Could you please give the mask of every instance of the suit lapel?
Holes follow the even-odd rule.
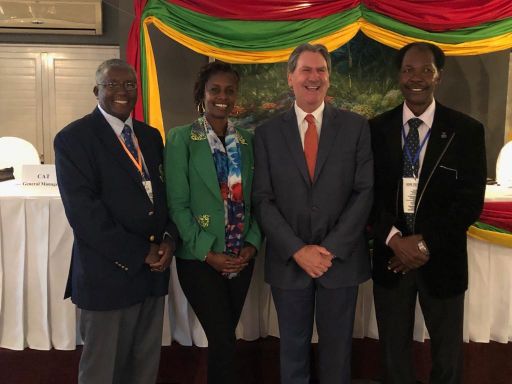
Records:
[[[283,125],[281,130],[284,136],[286,144],[291,154],[292,158],[307,184],[311,185],[310,179],[304,154],[303,148],[297,123],[297,119],[293,106],[288,112],[283,115]]]
[[[96,108],[92,114],[97,122],[94,126],[95,133],[102,143],[107,151],[111,153],[114,161],[118,163],[130,176],[139,186],[144,191],[142,184],[141,175],[135,166],[125,152],[112,128],[105,119],[99,110]]]
[[[446,146],[449,142],[451,137],[454,133],[453,127],[448,125],[444,113],[443,106],[437,103],[433,122],[430,137],[428,141],[420,176],[417,196],[420,196],[422,190],[426,187],[426,183],[429,177]]]
[[[138,122],[134,121],[133,126],[134,132],[137,138],[139,146],[143,156],[144,162],[148,170],[150,179],[158,182],[158,178],[162,176],[159,170],[153,169],[153,166],[158,166],[157,167],[161,165],[161,154],[157,150],[156,143],[150,141],[149,137],[146,137],[143,130],[141,130]],[[164,181],[160,178],[161,182]]]
[[[389,133],[385,137],[387,142],[385,148],[389,148],[388,158],[390,162],[390,167],[388,168],[396,171],[396,178],[399,179],[402,177],[403,169],[403,159],[402,136],[402,128],[403,124],[402,117],[402,106],[398,106],[392,115],[391,119],[389,123],[389,127],[386,127]]]
[[[201,126],[200,126],[197,121],[192,124],[190,147],[190,160],[201,178],[213,195],[221,199],[220,190],[213,158],[206,134]]]
[[[337,121],[335,112],[334,108],[327,104],[326,103],[323,115],[321,131],[316,164],[315,169],[315,175],[314,180],[316,181],[318,177],[332,147],[334,142],[337,135],[340,131],[342,127],[336,126],[342,122]]]

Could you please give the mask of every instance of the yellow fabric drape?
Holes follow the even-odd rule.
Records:
[[[191,38],[170,27],[154,16],[149,16],[142,21],[146,58],[146,63],[142,64],[146,66],[147,80],[147,119],[149,124],[158,129],[165,139],[156,66],[147,25],[152,24],[168,37],[198,53],[224,61],[237,64],[248,63],[269,63],[286,61],[294,48],[268,51],[243,51],[225,50]],[[377,26],[361,18],[358,21],[331,34],[310,42],[325,45],[331,51],[336,49],[351,40],[356,34],[360,30],[369,37],[386,45],[397,49],[408,43],[419,40],[396,33]],[[512,47],[512,32],[497,37],[476,41],[452,45],[429,41],[438,45],[448,55],[476,55],[506,49]]]
[[[149,16],[143,20],[143,29],[146,58],[145,62],[147,77],[147,120],[148,124],[158,129],[165,141],[165,136],[158,84],[158,79],[155,60],[148,29],[148,25],[152,24],[167,36],[185,46],[199,53],[224,61],[234,63],[268,63],[286,61],[294,48],[272,51],[227,51],[192,39],[187,36],[180,33],[153,16]],[[354,23],[328,36],[312,41],[312,43],[323,44],[331,51],[351,40],[359,30],[359,23]]]
[[[195,40],[177,31],[164,23],[156,17],[151,16],[144,19],[144,24],[152,23],[164,34],[183,45],[201,54],[215,58],[224,61],[236,64],[270,63],[286,61],[295,47],[280,50],[264,51],[249,51],[227,50],[210,45],[206,43]],[[311,43],[325,45],[329,51],[334,50],[352,39],[357,33],[360,28],[358,21],[331,34],[316,40],[312,40]]]
[[[512,32],[492,38],[457,44],[452,44],[440,43],[433,41],[417,39],[402,35],[377,26],[364,20],[360,20],[361,27],[361,31],[370,38],[393,48],[398,49],[407,44],[416,41],[426,41],[434,44],[440,47],[446,55],[458,56],[471,55],[478,55],[508,49],[512,47]]]
[[[510,234],[503,233],[485,230],[474,226],[471,226],[468,230],[467,234],[470,236],[479,240],[486,241],[495,244],[503,246],[512,248],[512,235]]]
[[[154,55],[147,26],[150,23],[145,21],[151,18],[147,18],[143,23],[144,42],[145,46],[147,79],[148,83],[146,86],[148,99],[147,102],[147,123],[151,126],[158,129],[165,143],[165,133],[161,108],[160,97],[156,66]]]

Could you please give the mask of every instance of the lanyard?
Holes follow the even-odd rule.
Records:
[[[126,146],[123,140],[119,137],[118,138],[124,150],[141,175],[143,177],[144,177],[144,173],[142,167],[142,156],[138,143],[137,139],[135,136],[135,141],[137,153],[137,160],[136,160]]]
[[[431,129],[430,128],[421,143],[413,158],[411,156],[411,152],[410,154],[409,149],[406,144],[406,139],[405,130],[403,126],[402,128],[402,135],[404,142],[404,150],[405,154],[411,163],[413,167],[413,170],[416,175],[419,173],[414,170],[416,162],[418,162],[421,151],[429,137],[431,133]]]

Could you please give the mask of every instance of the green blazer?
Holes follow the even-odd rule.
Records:
[[[182,242],[176,251],[176,256],[185,259],[195,259],[203,261],[209,251],[218,252],[223,252],[225,247],[225,228],[224,207],[211,150],[205,133],[197,124],[175,127],[168,132],[165,151],[165,173],[169,212],[178,229]],[[244,233],[244,240],[259,249],[261,241],[261,234],[258,226],[252,215],[251,202],[251,193],[254,167],[253,140],[252,134],[245,130],[237,128],[238,139],[240,143],[242,163],[241,170],[243,191],[245,206]]]

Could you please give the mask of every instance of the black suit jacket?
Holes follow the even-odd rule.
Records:
[[[143,260],[148,253],[151,241],[160,242],[166,229],[173,236],[178,236],[175,227],[168,220],[162,169],[163,143],[159,132],[143,123],[134,120],[133,128],[150,175],[154,197],[154,203],[149,199],[141,182],[141,176],[123,149],[116,135],[97,107],[92,113],[70,124],[58,133],[54,142],[58,183],[66,214],[74,234],[72,258],[66,293],[78,307],[90,310],[109,310],[123,308],[142,301],[149,296],[162,296],[168,292],[169,270],[162,273],[151,272]]]
[[[311,277],[304,272],[292,258],[293,254],[305,245],[314,244],[323,246],[336,256],[330,269],[318,280],[324,287],[333,288],[356,285],[369,278],[370,274],[368,243],[364,235],[364,229],[372,203],[373,167],[369,129],[366,119],[352,112],[338,110],[326,103],[323,115],[314,182],[310,182],[294,108],[272,119],[256,129],[255,138],[255,167],[253,189],[253,200],[257,219],[267,238],[265,266],[265,280],[272,285],[286,289],[305,288],[311,281]]]
[[[430,252],[430,260],[418,269],[432,294],[439,297],[448,297],[466,291],[468,281],[466,240],[466,231],[471,224],[478,219],[484,200],[486,176],[486,165],[484,131],[482,124],[468,116],[437,103],[431,132],[422,166],[416,200],[416,213],[414,233],[422,235]],[[387,264],[392,254],[391,249],[384,244],[393,225],[407,235],[404,223],[402,200],[402,143],[401,134],[403,105],[393,109],[370,120],[375,169],[375,202],[372,216],[375,239],[373,258],[373,277],[375,282],[385,286],[393,286],[401,276],[387,270]]]

